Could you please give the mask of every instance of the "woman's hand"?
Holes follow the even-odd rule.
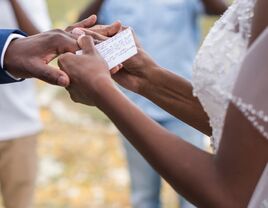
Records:
[[[148,82],[153,81],[152,78],[154,71],[161,69],[144,50],[136,40],[137,45],[138,53],[134,56],[125,62],[123,64],[123,68],[116,73],[112,75],[113,79],[119,84],[125,88],[132,91],[136,93],[142,94],[142,93],[145,89],[149,87],[150,83]]]
[[[88,36],[81,36],[78,40],[79,45],[83,51],[83,55],[75,55],[71,53],[68,53],[60,56],[58,62],[60,69],[64,71],[70,78],[70,84],[67,88],[73,101],[88,105],[96,105],[96,102],[99,96],[101,96],[101,90],[105,87],[115,87],[109,71],[108,66],[104,59],[100,55],[96,49],[92,37]]]
[[[150,57],[144,50],[135,34],[133,33],[136,45],[138,50],[138,54],[123,63],[123,69],[121,65],[111,70],[112,78],[122,86],[134,92],[140,93],[147,85],[151,77],[152,70],[154,71],[158,69],[159,67]],[[79,33],[79,34],[83,33],[90,36],[94,39],[96,43],[99,41],[101,42],[106,40],[110,37],[114,35],[123,30],[127,29],[127,27],[123,27],[119,22],[116,22],[109,26],[96,25],[92,28],[88,29],[81,28],[74,30],[74,33]],[[104,28],[106,28],[106,31],[109,30],[109,33],[103,31]]]
[[[112,71],[112,78],[119,84],[125,88],[132,91],[137,93],[141,93],[144,89],[148,87],[149,83],[152,79],[151,78],[153,71],[154,71],[160,68],[159,67],[150,56],[146,53],[137,37],[134,32],[132,29],[132,31],[138,52],[136,55],[124,62],[120,70],[116,70]],[[126,29],[129,27],[122,26],[121,31]]]
[[[135,41],[138,51],[138,53],[127,61],[111,70],[112,78],[119,84],[127,89],[137,93],[142,93],[142,91],[150,85],[148,81],[152,81],[152,73],[160,68],[144,50],[135,34],[133,33]],[[128,28],[123,26],[119,23],[121,22],[116,22],[111,25],[106,26],[102,25],[97,25],[91,28],[73,28],[73,33],[79,35],[85,34],[92,37],[96,44],[105,40],[123,30]]]
[[[95,45],[104,41],[117,34],[122,28],[122,26],[120,22],[114,22],[113,24],[109,25],[94,25],[94,26],[89,28],[81,27],[77,27],[72,29],[71,33],[75,36],[79,37],[82,35],[87,35],[92,37]],[[122,64],[120,64],[109,71],[111,72],[109,73],[113,74],[117,72],[122,68]]]

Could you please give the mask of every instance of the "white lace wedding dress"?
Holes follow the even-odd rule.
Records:
[[[213,130],[211,140],[211,145],[215,152],[218,150],[219,145],[222,134],[225,117],[229,103],[234,101],[236,105],[242,106],[240,100],[236,100],[231,96],[240,68],[242,62],[247,51],[249,41],[251,34],[252,19],[253,19],[256,0],[236,0],[229,8],[219,21],[217,21],[205,40],[197,56],[194,66],[193,82],[194,90],[194,95],[198,97],[210,119],[210,124]],[[267,166],[260,180],[248,207],[253,208],[268,208],[268,166]],[[255,125],[267,139],[268,136],[258,125]],[[264,118],[268,120],[268,116]]]

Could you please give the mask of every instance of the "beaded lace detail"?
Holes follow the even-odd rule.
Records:
[[[257,0],[236,0],[229,8],[221,18],[217,21],[205,40],[198,54],[193,67],[193,77],[194,95],[198,97],[210,119],[210,125],[212,129],[211,145],[214,151],[217,151],[221,139],[224,122],[229,102],[232,101],[237,104],[236,99],[231,95],[242,61],[247,51],[249,41],[251,34],[251,27],[254,14],[254,7]],[[243,107],[239,109],[245,109]]]
[[[241,97],[238,97],[223,91],[220,91],[221,96],[225,97],[226,98],[236,106],[246,117],[252,124],[262,135],[264,137],[267,139],[268,139],[268,132],[266,131],[264,126],[263,123],[268,123],[268,115],[265,114],[263,110],[261,110],[257,109],[253,106],[254,105],[244,101]]]

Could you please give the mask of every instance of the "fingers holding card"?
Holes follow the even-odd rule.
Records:
[[[137,49],[134,38],[132,32],[130,28],[127,28],[127,29],[108,39],[96,45],[96,49],[105,60],[106,61],[108,65],[110,70],[119,65],[128,59],[137,54]],[[77,51],[76,54],[79,55],[83,54],[82,49],[81,51]]]

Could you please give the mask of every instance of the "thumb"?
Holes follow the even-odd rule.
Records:
[[[93,38],[91,36],[87,36],[83,35],[84,36],[80,36],[79,40],[78,38],[78,43],[83,52],[83,54],[90,54],[94,53],[96,49],[94,43]]]
[[[111,37],[113,36],[122,30],[122,26],[120,22],[118,21],[114,22],[113,24],[109,25],[97,25],[89,29],[99,34],[107,37]]]
[[[82,28],[88,28],[93,26],[97,21],[97,16],[95,15],[91,15],[90,17],[86,18],[86,19],[74,24],[73,25],[66,28],[65,31],[70,32],[75,28],[79,27]]]
[[[122,28],[122,26],[120,22],[118,21],[115,22],[111,25],[106,26],[104,30],[99,32],[101,33],[99,34],[103,34],[104,36],[111,37],[118,33]]]

